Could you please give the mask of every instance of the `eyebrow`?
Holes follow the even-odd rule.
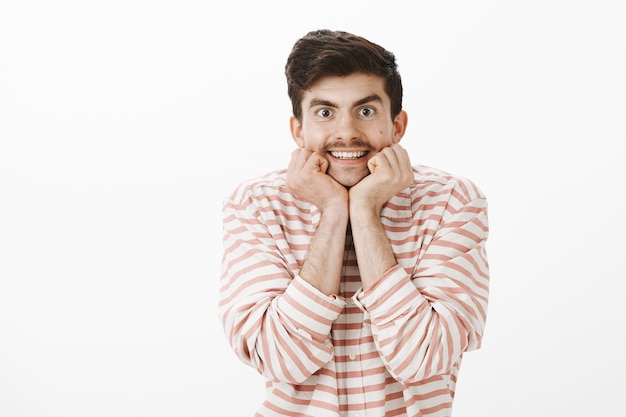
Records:
[[[373,94],[360,99],[353,103],[352,107],[356,107],[366,103],[373,102],[377,102],[382,103],[383,101],[381,97],[377,94]],[[322,99],[315,98],[310,101],[309,108],[317,106],[339,107],[336,104],[330,101]]]

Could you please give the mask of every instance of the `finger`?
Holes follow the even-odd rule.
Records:
[[[395,163],[395,168],[399,173],[400,177],[404,177],[407,171],[410,167],[410,161],[408,157],[408,153],[405,149],[401,148],[394,148],[394,156],[396,160]]]
[[[395,171],[396,171],[404,166],[400,164],[402,160],[401,153],[402,149],[396,146],[392,146],[394,147],[390,147],[388,152],[387,153],[387,157],[391,168]]]
[[[298,156],[299,156],[301,149],[299,148],[295,148],[291,153],[291,157],[288,165],[288,169],[289,171],[293,171],[297,165]]]
[[[368,162],[368,167],[371,173],[375,173],[378,170],[386,170],[391,169],[391,165],[389,159],[388,152],[389,154],[389,148],[384,148],[371,158]]]
[[[398,159],[399,178],[402,178],[402,181],[408,185],[412,182],[414,177],[413,170],[410,159],[409,154],[407,150],[399,146],[394,149]]]
[[[410,159],[408,153],[404,148],[397,144],[390,147],[390,152],[387,153],[391,166],[395,173],[402,177],[406,176],[408,171],[412,171]]]
[[[410,166],[411,166],[411,164],[409,154],[407,150],[398,144],[394,144],[394,150],[395,150],[398,156],[398,161],[403,167]]]
[[[293,169],[299,171],[305,166],[308,159],[311,153],[311,151],[301,148],[296,148],[292,153],[292,157]]]
[[[370,172],[371,173],[375,173],[376,169],[377,169],[378,165],[377,155],[374,156],[368,160],[368,168]]]
[[[316,172],[326,173],[329,164],[327,159],[321,154],[317,152],[312,152],[308,159],[306,163],[308,167]]]

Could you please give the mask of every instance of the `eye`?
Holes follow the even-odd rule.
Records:
[[[359,112],[360,115],[365,117],[369,117],[373,116],[376,112],[376,111],[374,108],[370,107],[364,107],[360,109]]]
[[[331,117],[333,113],[332,112],[330,109],[326,108],[323,108],[316,111],[316,115],[322,118],[327,118]]]

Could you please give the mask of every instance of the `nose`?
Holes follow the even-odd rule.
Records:
[[[348,142],[358,137],[358,133],[357,122],[353,116],[353,115],[344,113],[337,121],[337,127],[335,133],[335,140],[342,140]]]

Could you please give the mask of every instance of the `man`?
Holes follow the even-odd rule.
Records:
[[[259,408],[256,416],[368,416],[450,416],[462,353],[480,348],[486,318],[489,276],[485,245],[488,233],[487,204],[484,195],[470,180],[420,165],[413,166],[405,149],[398,144],[407,130],[407,114],[402,108],[402,84],[393,53],[361,37],[346,32],[322,30],[310,32],[295,43],[285,69],[293,111],[289,126],[297,147],[287,168],[242,183],[223,206],[224,242],[219,313],[228,341],[239,358],[266,377],[267,399]]]

